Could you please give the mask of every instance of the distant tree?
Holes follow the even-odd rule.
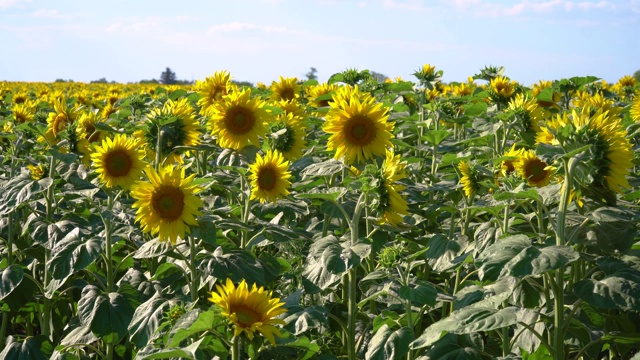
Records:
[[[317,74],[316,76],[317,71],[315,67],[311,67],[309,72],[305,74],[308,80],[317,80]]]
[[[140,80],[139,83],[142,84],[158,84],[159,82],[159,81],[155,79],[150,79],[152,80]]]
[[[633,75],[635,79],[637,79],[638,82],[640,82],[640,70],[638,70],[633,74],[635,75]]]
[[[59,78],[55,80],[56,83],[65,82],[75,82],[71,79],[67,80]]]
[[[160,82],[163,84],[176,84],[177,82],[176,75],[168,66],[165,71],[161,73],[160,78]]]
[[[91,81],[90,83],[108,83],[108,80],[107,82],[106,78],[103,77],[101,78],[100,79]]]
[[[239,87],[254,87],[254,84],[248,81],[241,81],[231,80],[231,82]]]
[[[384,74],[373,71],[371,71],[370,74],[370,76],[379,82],[384,82],[384,81],[389,78],[385,75]]]

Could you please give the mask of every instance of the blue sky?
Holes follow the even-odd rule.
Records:
[[[60,78],[86,82],[104,77],[109,81],[128,82],[157,78],[166,67],[171,67],[179,79],[194,80],[203,79],[218,70],[229,70],[234,80],[270,83],[279,76],[303,78],[312,66],[317,69],[319,81],[326,81],[330,75],[348,68],[368,69],[393,77],[416,81],[411,74],[427,62],[444,71],[444,82],[463,81],[488,64],[506,67],[506,75],[528,86],[540,79],[550,80],[574,76],[594,75],[613,82],[640,69],[640,0],[361,0],[236,0],[232,1],[150,0],[115,0],[107,1],[65,0],[0,0],[0,81],[53,81]]]

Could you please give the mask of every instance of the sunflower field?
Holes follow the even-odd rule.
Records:
[[[612,84],[590,75],[524,85],[506,76],[502,67],[487,66],[464,82],[443,83],[443,72],[426,63],[415,72],[413,81],[399,79],[379,81],[366,70],[348,69],[323,82],[281,77],[269,85],[239,86],[228,71],[220,71],[192,85],[49,83],[0,82],[0,359],[366,359],[529,359],[640,359],[640,183],[637,152],[640,142],[640,84],[629,75]]]

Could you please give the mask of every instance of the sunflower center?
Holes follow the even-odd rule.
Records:
[[[548,164],[538,159],[533,159],[526,164],[525,170],[525,174],[528,179],[532,182],[537,183],[542,182],[546,178],[547,174],[547,170],[545,170]]]
[[[355,115],[346,122],[345,129],[345,136],[348,142],[352,145],[359,146],[363,146],[367,145],[373,141],[376,135],[376,130],[374,122],[370,118],[365,115]]]
[[[296,97],[295,96],[293,88],[288,87],[281,89],[280,94],[281,98],[288,101],[292,100]]]
[[[225,125],[227,130],[231,133],[235,135],[243,135],[249,132],[253,127],[255,123],[255,118],[251,110],[247,108],[240,106],[236,106],[228,110],[227,115],[225,118]]]
[[[245,306],[240,305],[234,308],[233,311],[235,313],[238,323],[243,327],[250,327],[257,322],[259,322],[261,318],[259,313],[252,308]]]
[[[115,177],[126,176],[130,171],[133,165],[133,162],[130,155],[126,151],[120,150],[113,150],[106,155],[104,162],[107,173],[111,176]]]
[[[179,219],[182,215],[184,207],[184,195],[180,188],[164,185],[155,190],[152,196],[152,205],[158,216],[164,220],[173,221]]]
[[[277,175],[275,171],[272,167],[263,167],[259,170],[258,177],[258,185],[260,189],[268,191],[272,190],[276,186]]]
[[[85,126],[85,130],[87,135],[87,140],[90,142],[95,142],[99,141],[100,134],[96,130],[95,126],[92,124],[88,124]]]

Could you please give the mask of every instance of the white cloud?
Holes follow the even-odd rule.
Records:
[[[383,8],[393,8],[409,10],[414,11],[423,11],[427,9],[421,0],[383,0]]]
[[[4,9],[8,8],[13,7],[22,3],[31,3],[31,0],[0,0],[0,9]]]
[[[41,9],[31,13],[31,16],[35,18],[51,19],[62,20],[71,20],[80,16],[80,14],[66,13],[61,13],[60,11],[53,9]]]
[[[505,16],[513,16],[537,14],[546,14],[554,12],[572,12],[575,10],[580,10],[584,12],[595,11],[610,11],[608,12],[623,10],[624,6],[633,8],[633,3],[637,3],[640,0],[635,0],[622,6],[618,3],[614,3],[610,1],[581,1],[559,0],[524,0],[512,5],[507,5],[501,2],[495,0],[491,1],[477,0],[454,0],[450,2],[442,0],[441,4],[452,4],[457,9],[463,11],[468,11],[477,16],[488,16],[492,17]]]
[[[241,32],[251,30],[262,32],[273,33],[295,33],[298,31],[293,31],[282,26],[268,26],[257,25],[249,23],[239,22],[233,22],[229,23],[221,24],[210,27],[206,32],[210,34],[224,32]]]

